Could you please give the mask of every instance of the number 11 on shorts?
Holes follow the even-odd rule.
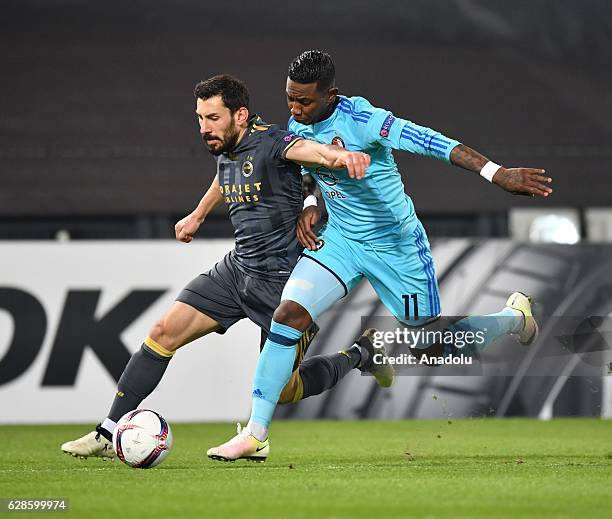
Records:
[[[417,293],[413,294],[403,294],[402,297],[404,300],[404,307],[405,319],[413,319],[418,320],[419,316],[418,308]],[[412,302],[413,309],[412,314],[410,310],[411,302]]]

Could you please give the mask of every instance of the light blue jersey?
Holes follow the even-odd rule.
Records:
[[[365,278],[376,292],[389,312],[405,325],[419,327],[431,324],[441,313],[439,293],[429,242],[423,226],[416,217],[412,201],[405,193],[402,181],[392,154],[392,149],[404,150],[448,161],[452,150],[459,143],[434,131],[396,117],[388,111],[376,108],[361,97],[341,97],[330,118],[312,125],[303,125],[290,118],[289,131],[321,143],[342,145],[349,150],[367,152],[373,159],[363,180],[350,179],[346,170],[333,171],[323,168],[305,168],[316,180],[324,196],[330,217],[328,223],[317,236],[317,249],[304,251],[283,290],[280,301],[292,301],[302,307],[314,321],[337,301],[346,295]],[[270,331],[257,366],[253,390],[253,408],[249,427],[258,426],[262,440],[265,436],[281,391],[290,379],[296,345],[302,334],[300,330],[273,320]],[[476,334],[481,330],[488,331],[484,340],[488,344],[500,335],[518,332],[524,325],[525,315],[512,308],[505,308],[502,312],[489,316],[462,319],[444,331]],[[444,355],[452,355],[459,351],[460,345],[437,343],[444,348]]]
[[[347,238],[364,242],[394,242],[411,235],[418,225],[412,201],[404,190],[404,186],[392,153],[392,149],[403,150],[443,160],[449,162],[451,150],[460,143],[435,131],[394,116],[390,111],[374,107],[364,98],[339,96],[339,101],[333,114],[323,121],[310,125],[302,125],[290,117],[288,127],[289,131],[324,144],[338,144],[349,150],[367,152],[371,157],[371,164],[363,180],[350,179],[346,170],[330,170],[323,167],[303,169],[315,178],[323,194],[329,215],[329,225],[333,226]]]

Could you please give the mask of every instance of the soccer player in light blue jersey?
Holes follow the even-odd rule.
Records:
[[[411,198],[406,194],[392,151],[402,150],[440,160],[476,173],[510,193],[547,197],[551,192],[550,179],[542,169],[502,167],[456,140],[397,116],[387,110],[375,107],[362,97],[339,96],[335,83],[335,68],[330,55],[319,51],[306,51],[290,64],[286,90],[288,103],[291,113],[287,130],[301,137],[369,154],[372,160],[363,179],[351,178],[346,171],[315,166],[303,168],[316,180],[324,197],[329,216],[328,223],[318,237],[312,229],[320,217],[316,206],[307,207],[298,220],[298,237],[306,249],[286,284],[255,374],[251,417],[247,427],[227,443],[208,451],[209,457],[219,460],[252,459],[260,452],[269,452],[268,429],[280,392],[289,379],[296,345],[309,325],[337,301],[346,295],[365,277],[388,309],[400,322],[410,326],[435,326],[441,311],[434,266],[426,233],[416,215]],[[501,335],[515,334],[521,343],[530,344],[537,335],[537,324],[532,314],[530,299],[519,291],[511,295],[503,311],[487,316],[469,316],[451,325],[454,330],[487,330],[485,341],[478,346],[481,350]],[[373,361],[362,354],[351,359],[359,369]],[[442,346],[424,344],[423,348],[436,349]],[[452,354],[456,349],[445,348],[444,354]]]

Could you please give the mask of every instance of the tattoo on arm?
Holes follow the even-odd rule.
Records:
[[[481,154],[465,145],[459,144],[452,149],[450,156],[450,160],[452,164],[467,170],[479,173],[482,168],[489,160]]]

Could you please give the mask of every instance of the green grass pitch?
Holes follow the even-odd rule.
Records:
[[[69,511],[51,515],[78,518],[102,517],[199,518],[371,518],[380,519],[414,517],[612,517],[612,421],[573,419],[545,422],[521,419],[472,419],[447,421],[274,422],[271,437],[271,457],[266,464],[213,462],[204,457],[205,449],[228,439],[235,432],[230,424],[173,424],[175,442],[172,454],[161,466],[148,470],[134,470],[117,461],[108,463],[98,459],[78,460],[60,452],[59,444],[88,432],[88,426],[1,426],[0,431],[3,446],[0,467],[0,498],[22,497],[69,498]]]

